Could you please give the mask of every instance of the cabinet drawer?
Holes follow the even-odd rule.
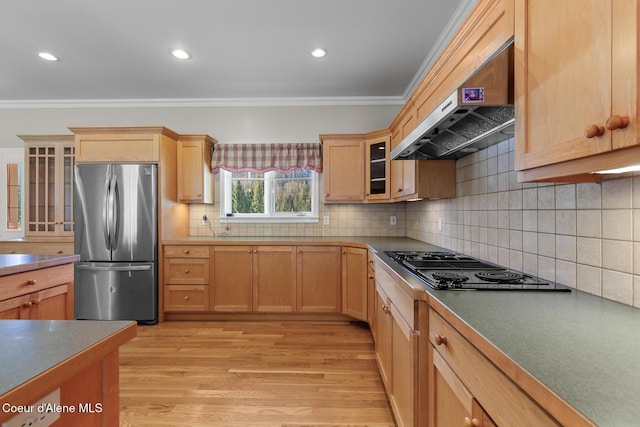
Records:
[[[413,330],[417,329],[415,319],[415,300],[407,293],[401,289],[401,285],[397,283],[395,279],[389,274],[384,265],[380,262],[374,262],[375,278],[377,285],[382,288],[393,304],[398,314],[410,328]]]
[[[0,277],[0,300],[2,300],[26,294],[66,283],[73,282],[74,278],[73,264],[62,265]]]
[[[209,268],[210,264],[209,260],[197,259],[171,258],[165,262],[165,284],[185,284],[194,285],[196,284],[205,285],[209,284]]]
[[[209,246],[164,246],[164,256],[168,258],[173,258],[177,257],[182,258],[209,258]]]
[[[431,309],[429,315],[429,339],[435,350],[455,373],[469,391],[498,425],[512,425],[538,427],[543,426],[558,426],[558,424],[532,400],[514,383],[501,372],[446,321]]]
[[[164,305],[165,311],[180,311],[199,312],[208,310],[209,292],[209,287],[206,285],[164,285]]]

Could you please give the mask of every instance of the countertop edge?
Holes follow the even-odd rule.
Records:
[[[12,259],[20,263],[14,263],[11,265],[4,265],[0,266],[0,277],[20,273],[67,264],[74,263],[80,259],[79,255],[40,255],[18,254],[0,254],[0,259]]]

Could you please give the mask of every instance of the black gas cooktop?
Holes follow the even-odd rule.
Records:
[[[571,291],[567,287],[529,275],[454,252],[389,251],[385,251],[387,255],[413,274],[424,283],[432,288],[442,290],[508,290],[531,291]]]

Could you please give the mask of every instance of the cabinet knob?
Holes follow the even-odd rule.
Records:
[[[189,296],[184,296],[184,300],[186,301],[189,300]]]
[[[598,125],[592,124],[590,125],[589,125],[585,128],[584,135],[586,138],[590,138],[599,137],[603,135],[605,131],[605,127]]]
[[[200,194],[199,192],[197,195],[198,198],[201,198],[202,196],[201,192]]]
[[[34,305],[39,305],[41,301],[40,299],[37,299],[30,302]]]
[[[32,280],[27,280],[26,284],[29,286],[37,285],[35,284],[37,283],[36,279],[30,279]]]
[[[22,304],[22,306],[26,308],[28,308],[32,306],[32,302],[29,301]]]
[[[325,197],[329,197],[331,195],[329,193],[325,193]]]
[[[441,345],[447,345],[447,340],[446,336],[441,336],[436,334],[434,338],[436,345],[440,346]]]
[[[624,129],[629,125],[630,121],[628,116],[613,115],[606,120],[605,125],[607,129],[611,130]]]
[[[187,274],[191,271],[189,269],[185,268],[184,271],[185,274]]]
[[[63,250],[59,250],[58,249],[57,254],[63,254]]]
[[[398,188],[397,192],[402,192],[403,188]]]
[[[391,306],[383,305],[382,309],[384,313],[389,314],[391,310],[390,307]]]
[[[191,252],[187,249],[184,249],[183,253],[185,254],[189,254]]]
[[[465,427],[479,427],[480,425],[480,423],[478,419],[477,418],[473,418],[465,417],[464,422]]]

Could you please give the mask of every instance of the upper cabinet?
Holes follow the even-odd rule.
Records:
[[[162,127],[75,127],[69,129],[75,134],[76,148],[76,159],[77,163],[101,162],[115,162],[138,163],[143,162],[158,163],[163,155],[162,151],[166,141],[172,141],[173,149],[175,154],[175,141],[179,136],[169,129]]]
[[[26,136],[18,136],[25,142],[26,186],[26,217],[25,236],[47,236],[52,237],[73,236],[73,180],[74,158],[74,137],[70,135]]]
[[[391,139],[389,130],[385,129],[380,131],[371,133],[366,135],[365,161],[366,169],[366,199],[370,201],[388,201],[390,197],[390,149]]]
[[[355,135],[320,135],[323,146],[323,173],[324,201],[328,203],[337,202],[363,202],[365,198],[365,140],[364,135],[359,134]]]
[[[638,117],[638,6],[636,1],[588,0],[568,0],[561,3],[527,0],[515,0],[515,15],[516,129],[515,166],[520,181],[578,181],[599,179],[588,173],[630,166],[639,162],[640,150],[637,127]]]
[[[185,203],[201,203],[210,204],[214,203],[214,179],[211,168],[212,151],[216,140],[207,135],[180,135],[177,146],[178,176],[178,200]]]

